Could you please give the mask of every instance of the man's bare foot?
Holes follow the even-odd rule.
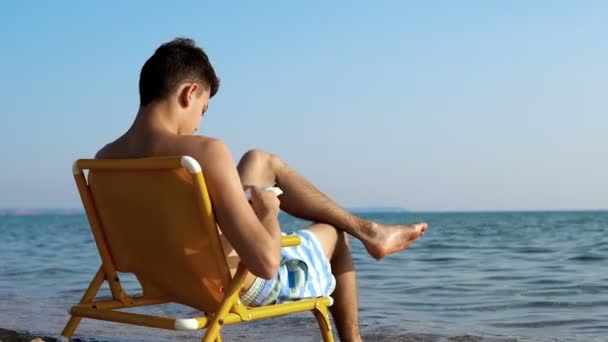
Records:
[[[418,223],[406,225],[385,225],[372,222],[370,228],[370,237],[362,241],[369,254],[374,258],[379,260],[390,254],[400,251],[410,246],[416,239],[424,234],[428,227],[428,223]]]

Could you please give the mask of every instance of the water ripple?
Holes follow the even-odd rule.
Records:
[[[357,269],[361,323],[364,337],[372,341],[484,342],[495,341],[606,341],[608,314],[608,212],[515,212],[511,213],[387,213],[364,214],[368,218],[389,224],[425,220],[431,225],[425,236],[404,252],[389,256],[380,262],[371,259],[358,241],[352,239],[353,258]],[[99,266],[99,258],[84,216],[72,217],[0,218],[0,321],[3,325],[31,323],[31,330],[56,333],[66,321],[66,308],[78,301]],[[289,317],[226,329],[226,341],[266,340],[269,329],[290,341],[314,340],[314,320],[307,314],[293,319]],[[129,341],[124,336],[138,336],[130,341],[192,340],[192,334],[119,328],[117,324],[89,322],[81,328],[84,335],[114,341]],[[154,313],[187,317],[195,314],[192,309],[179,306],[162,306]],[[286,232],[302,227],[308,223],[281,215],[281,225]],[[120,274],[128,293],[138,293],[140,289],[134,278]],[[110,295],[105,287],[99,295]]]

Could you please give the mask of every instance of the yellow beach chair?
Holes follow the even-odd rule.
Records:
[[[82,318],[87,318],[173,330],[190,330],[207,329],[201,341],[221,341],[220,331],[223,325],[252,321],[311,310],[316,318],[324,341],[333,341],[328,311],[333,301],[330,297],[311,298],[294,302],[253,308],[242,305],[239,296],[247,271],[242,263],[232,278],[226,262],[211,203],[200,166],[192,157],[181,157],[99,160],[79,160],[74,163],[73,173],[101,259],[101,265],[79,304],[73,306],[70,311],[71,317],[61,335],[62,340],[70,339]],[[162,304],[171,302],[185,305],[204,311],[204,316],[189,318],[174,318],[119,311],[119,309]],[[123,290],[117,272],[134,273],[143,288],[143,296],[130,296]],[[112,295],[111,299],[95,300],[96,294],[104,282],[108,283]],[[283,248],[300,244],[299,236],[289,236],[282,239]]]

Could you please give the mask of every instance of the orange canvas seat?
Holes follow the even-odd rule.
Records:
[[[74,163],[73,173],[101,259],[101,265],[80,303],[70,308],[71,317],[61,335],[65,339],[70,340],[82,317],[173,330],[191,330],[206,329],[203,341],[221,341],[220,330],[223,325],[269,318],[304,311],[313,311],[325,341],[333,341],[327,308],[333,303],[330,297],[311,298],[295,302],[253,308],[244,306],[239,297],[248,270],[241,264],[233,278],[227,265],[212,207],[200,166],[193,158],[186,156],[136,159],[79,160]],[[120,311],[116,309],[162,304],[171,302],[181,304],[201,310],[205,314],[201,317],[173,318]],[[142,286],[143,296],[131,296],[123,290],[117,272],[134,273]],[[103,282],[108,282],[112,296],[110,300],[94,300]],[[287,248],[300,244],[299,236],[288,236],[282,238],[282,247]]]

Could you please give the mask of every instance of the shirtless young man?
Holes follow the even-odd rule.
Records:
[[[340,207],[275,155],[257,150],[247,151],[236,167],[227,146],[220,139],[192,134],[198,130],[201,120],[208,108],[209,99],[218,91],[219,82],[206,54],[189,39],[176,39],[159,47],[142,68],[139,81],[140,107],[133,125],[120,137],[97,152],[96,158],[130,158],[191,155],[201,164],[227,255],[238,255],[251,273],[246,280],[242,296],[244,303],[252,306],[304,296],[325,296],[331,294],[335,301],[331,310],[341,341],[360,341],[356,279],[348,241],[348,234],[359,239],[373,258],[380,259],[389,254],[403,250],[427,230],[426,222],[407,225],[383,225],[353,215]],[[303,241],[302,246],[280,249],[281,231],[278,220],[279,209],[298,217],[316,223],[298,232]],[[284,191],[279,200],[273,192],[260,190],[255,186],[275,184]],[[235,272],[239,258],[227,258],[231,271]],[[250,187],[252,191],[251,203],[246,199],[243,189]],[[295,271],[300,277],[295,279],[286,274]]]

